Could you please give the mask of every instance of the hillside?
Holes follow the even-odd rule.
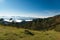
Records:
[[[0,18],[0,24],[4,25],[5,26],[10,26],[20,28],[29,29],[42,31],[40,30],[44,31],[43,30],[45,31],[46,30],[56,29],[56,25],[59,25],[60,25],[60,15],[56,15],[56,16],[45,18],[36,18],[31,21],[27,21],[23,20],[22,22],[16,22],[13,20],[12,22],[8,22],[4,21],[3,17],[1,20]],[[11,18],[11,20],[12,20],[12,19]],[[60,26],[59,26],[59,27],[60,27]]]
[[[33,21],[29,22],[23,22],[25,21],[21,22],[24,24],[20,25],[21,26],[24,28],[36,30],[47,30],[56,29],[56,25],[59,25],[60,25],[60,15],[56,15],[56,16],[45,18],[41,18],[33,19]],[[60,26],[59,26],[59,27],[60,27]]]
[[[4,23],[3,19],[0,19],[0,40],[60,40],[60,15],[57,15],[52,17],[46,18],[41,18],[33,19],[33,21],[29,21],[29,22],[24,21],[20,23],[18,23],[14,22],[14,21],[8,24],[4,24]]]
[[[19,28],[6,26],[1,26],[0,24],[0,40],[60,40],[60,32],[57,32],[53,30],[44,31],[40,31],[30,30],[28,30],[34,34],[35,35],[26,34],[25,31],[26,29]]]

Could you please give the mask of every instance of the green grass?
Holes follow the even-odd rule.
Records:
[[[34,35],[33,36],[28,34],[25,34],[24,29],[25,31],[25,29],[13,27],[3,26],[0,25],[0,40],[60,40],[60,32],[57,32],[53,30],[45,31],[40,31],[30,30]]]

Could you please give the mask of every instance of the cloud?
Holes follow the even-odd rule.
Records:
[[[0,16],[19,16],[28,17],[32,17],[41,18],[45,18],[49,17],[60,14],[60,11],[45,11],[37,12],[33,12],[29,13],[31,12],[26,12],[14,11],[15,12],[11,11],[0,11]]]

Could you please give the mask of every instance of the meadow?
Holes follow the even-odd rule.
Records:
[[[35,35],[26,34],[25,31],[27,29],[13,27],[8,26],[4,26],[0,25],[0,40],[60,40],[60,32],[53,31],[55,30],[53,29],[54,30],[42,31],[30,30],[28,30],[34,34]]]

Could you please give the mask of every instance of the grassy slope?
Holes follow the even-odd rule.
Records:
[[[0,24],[0,40],[60,40],[60,32],[57,32],[53,30],[45,31],[46,32],[41,31],[37,31],[31,30],[30,31],[35,34],[34,36],[26,34],[25,34],[24,30],[26,29],[12,27],[2,26]]]

